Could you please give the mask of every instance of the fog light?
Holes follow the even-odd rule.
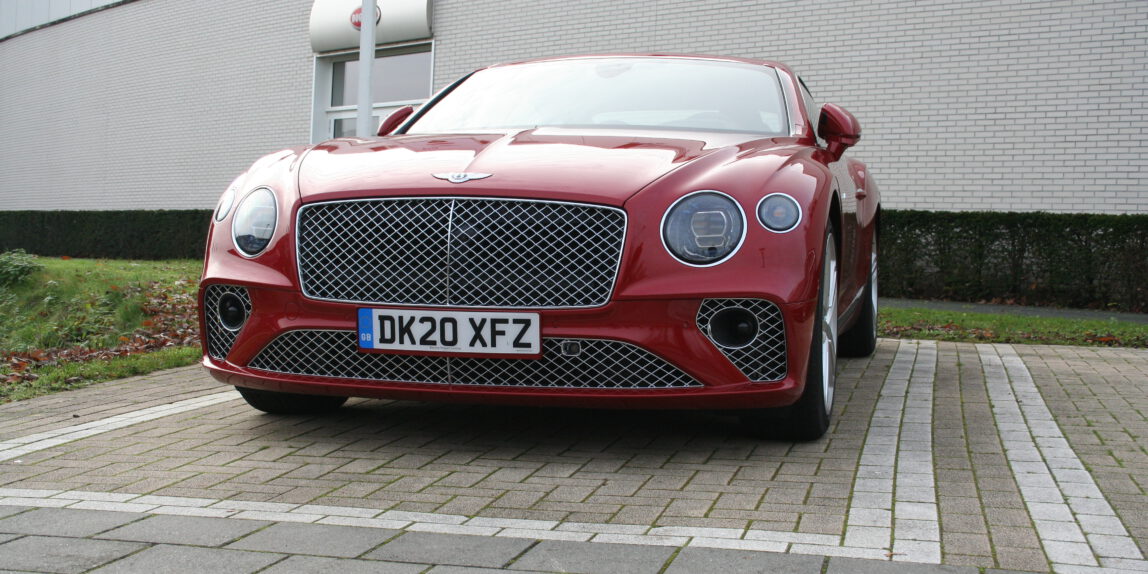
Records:
[[[759,330],[759,324],[757,319],[749,310],[738,307],[729,307],[716,312],[711,318],[708,326],[711,339],[720,346],[726,348],[739,348],[747,346],[754,341]]]
[[[225,293],[220,298],[217,307],[217,315],[220,322],[225,328],[231,331],[238,331],[244,324],[247,318],[247,313],[242,300],[236,295],[232,293]]]

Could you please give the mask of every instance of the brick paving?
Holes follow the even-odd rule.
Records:
[[[702,571],[704,566],[853,572],[1145,572],[1148,526],[1148,352],[1138,350],[881,341],[873,358],[840,361],[834,428],[821,441],[799,444],[749,439],[731,416],[706,412],[645,412],[487,407],[357,400],[335,415],[279,417],[257,413],[194,366],[0,407],[0,486],[0,568],[40,571],[141,571],[173,559],[217,561],[232,571],[306,571],[332,568],[446,572],[482,568],[604,572],[635,556],[656,571]],[[59,567],[38,555],[60,552]],[[54,523],[74,525],[74,532],[45,528]],[[490,552],[455,552],[470,545]]]

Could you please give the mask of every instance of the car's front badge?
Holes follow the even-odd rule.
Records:
[[[457,184],[467,182],[473,180],[484,179],[492,176],[493,174],[472,172],[456,172],[454,173],[445,173],[431,174],[436,178],[448,181],[448,182]]]

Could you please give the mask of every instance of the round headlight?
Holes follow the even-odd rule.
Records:
[[[222,221],[228,214],[233,206],[235,199],[237,185],[233,184],[227,189],[221,197],[215,213],[215,221]]]
[[[277,218],[276,198],[270,189],[263,187],[253,191],[241,202],[236,210],[232,225],[233,236],[236,247],[244,254],[250,256],[255,256],[266,248],[269,243],[275,229]]]
[[[681,261],[690,265],[705,266],[719,263],[733,254],[741,244],[745,234],[745,217],[740,205],[727,195],[714,191],[699,191],[681,198],[668,209],[662,223],[662,239],[667,250]]]
[[[765,197],[758,203],[757,212],[760,223],[770,231],[781,233],[789,231],[796,227],[801,218],[801,211],[797,201],[785,194],[775,193]]]

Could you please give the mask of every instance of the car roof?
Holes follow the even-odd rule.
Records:
[[[785,64],[775,61],[726,56],[671,53],[609,53],[570,55],[538,58],[495,64],[481,69],[503,67],[542,62],[549,62],[609,58],[653,58],[676,59],[703,60],[734,62],[771,67],[792,75],[792,71]]]

